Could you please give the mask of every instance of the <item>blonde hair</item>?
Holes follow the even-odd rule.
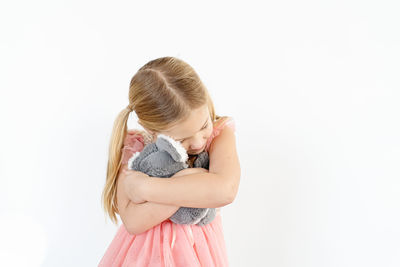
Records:
[[[207,90],[194,70],[191,66],[182,60],[175,57],[162,57],[150,61],[140,68],[131,80],[129,90],[129,105],[118,114],[114,122],[109,147],[109,155],[108,159],[106,180],[102,195],[102,201],[103,207],[113,223],[117,224],[117,220],[116,213],[118,213],[116,193],[117,189],[117,178],[122,160],[122,150],[127,132],[127,121],[131,111],[135,111],[138,118],[138,123],[148,130],[156,133],[165,131],[177,123],[186,119],[192,109],[196,109],[207,104],[212,122],[218,120],[221,116],[216,115],[213,103]]]

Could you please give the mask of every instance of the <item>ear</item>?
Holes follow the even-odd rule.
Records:
[[[156,144],[160,151],[164,151],[168,152],[175,161],[184,163],[188,160],[188,156],[187,152],[180,142],[176,141],[170,137],[163,134],[159,134],[157,137]]]

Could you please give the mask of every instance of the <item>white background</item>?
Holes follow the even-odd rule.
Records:
[[[338,266],[400,266],[400,128],[399,124],[400,106],[400,9],[397,1],[208,1],[1,1],[0,6],[0,89],[1,148],[0,157],[0,266],[96,266],[113,238],[117,228],[104,215],[100,199],[105,177],[109,138],[116,115],[128,104],[128,90],[131,77],[146,61],[163,56],[177,56],[193,66],[210,92],[219,115],[229,115],[235,118],[238,151],[242,170],[240,189],[234,202],[222,208],[223,227],[231,266],[315,267]],[[138,128],[134,121],[129,121],[129,128]]]

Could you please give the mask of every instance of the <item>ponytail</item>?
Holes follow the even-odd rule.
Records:
[[[111,135],[109,147],[109,154],[107,168],[106,180],[102,195],[102,200],[103,208],[110,218],[114,224],[118,224],[116,213],[119,213],[116,203],[117,180],[118,172],[120,168],[121,164],[122,150],[127,132],[127,123],[131,110],[128,106],[120,112],[115,120]]]

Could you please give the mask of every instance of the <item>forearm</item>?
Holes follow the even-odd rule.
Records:
[[[157,203],[151,202],[146,202],[138,204],[130,203],[128,207],[122,212],[121,217],[126,228],[129,233],[137,235],[142,233],[157,225],[171,217],[180,207],[176,206]]]
[[[148,201],[170,205],[174,205],[183,207],[204,208],[217,208],[231,203],[231,191],[225,179],[217,174],[206,172],[208,173],[200,173],[190,174],[177,177],[166,178],[150,177],[148,181],[143,187],[142,196]]]

